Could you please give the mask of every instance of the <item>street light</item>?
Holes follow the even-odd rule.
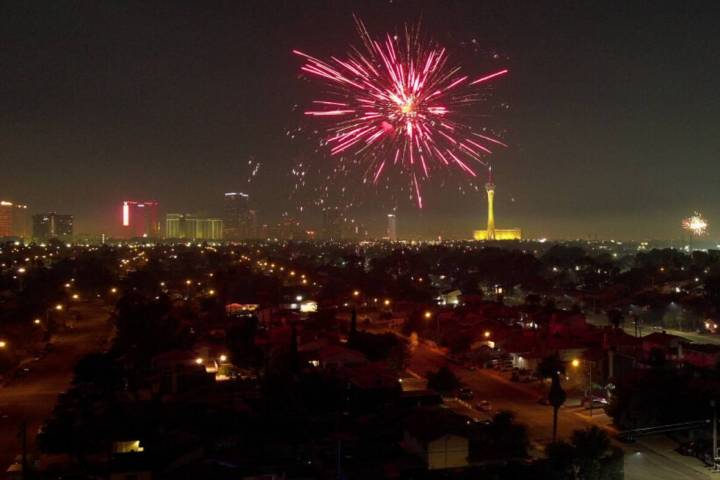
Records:
[[[573,359],[571,363],[573,367],[577,368],[580,364],[580,363],[579,359]]]
[[[74,300],[78,300],[79,298],[79,294],[76,293],[72,295],[72,299]]]
[[[227,356],[225,354],[221,354],[219,358],[221,362],[226,362],[227,360]]]
[[[432,312],[428,311],[425,311],[424,314],[424,318],[426,319],[430,319],[432,316]]]
[[[26,270],[24,267],[20,267],[17,271],[19,283],[19,290],[22,291],[23,289],[23,274],[25,274]]]
[[[33,323],[36,325],[40,325],[41,321],[39,318],[37,318],[33,320]]]
[[[199,357],[195,359],[195,363],[199,365],[203,364],[203,358]]]
[[[7,347],[7,342],[3,340],[0,340],[0,349],[3,349]]]
[[[360,291],[359,290],[355,290],[352,292],[352,296],[357,297],[360,295]]]
[[[489,331],[485,331],[483,335],[484,335],[485,338],[489,338],[491,336],[491,332]]]

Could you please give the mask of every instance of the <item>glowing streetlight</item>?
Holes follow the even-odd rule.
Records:
[[[41,322],[42,321],[38,318],[37,318],[33,320],[33,322],[35,325],[39,325]]]
[[[0,348],[3,349],[7,347],[7,342],[3,340],[0,340]]]
[[[425,311],[424,314],[424,318],[429,319],[432,317],[432,312],[428,311]]]
[[[56,304],[58,305],[54,305],[56,306],[54,307],[56,311],[62,311],[64,307],[63,306],[62,304]]]
[[[360,291],[358,290],[354,290],[352,293],[352,294],[354,297],[358,297],[360,295]]]
[[[489,331],[485,331],[483,335],[484,335],[485,338],[489,338],[491,336],[491,332]]]
[[[580,365],[580,363],[579,359],[574,359],[571,361],[571,365],[576,368]]]
[[[385,299],[383,303],[386,307],[390,305],[391,301],[389,299]]]
[[[79,298],[79,294],[76,293],[72,295],[72,299],[74,300],[78,300]]]
[[[221,362],[226,362],[227,360],[227,356],[225,354],[221,354],[219,358]]]
[[[208,295],[212,296],[216,295],[214,294],[216,293],[214,289],[211,289],[208,291]]]
[[[203,358],[199,357],[195,359],[195,363],[199,365],[203,364]]]
[[[116,290],[118,289],[114,287],[110,289],[110,293],[112,294],[116,294],[118,290]]]

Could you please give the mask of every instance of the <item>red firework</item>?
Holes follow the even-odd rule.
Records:
[[[399,169],[409,175],[418,206],[422,207],[419,181],[430,178],[432,169],[454,166],[467,175],[475,177],[474,163],[489,167],[484,157],[490,154],[493,146],[507,146],[496,138],[480,133],[460,120],[481,98],[483,84],[508,72],[506,68],[474,78],[461,74],[461,67],[448,65],[446,48],[421,42],[417,34],[406,30],[403,43],[388,33],[384,41],[373,39],[361,22],[356,22],[365,52],[353,48],[344,60],[333,56],[329,61],[324,61],[297,50],[292,51],[304,59],[301,70],[324,81],[330,88],[325,98],[312,101],[316,108],[303,112],[309,116],[332,119],[326,139],[331,155],[358,155],[367,161],[367,173],[375,184],[388,167]]]

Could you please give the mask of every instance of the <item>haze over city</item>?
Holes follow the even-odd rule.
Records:
[[[519,480],[711,480],[720,472],[720,244],[719,137],[720,5],[717,1],[297,0],[0,1],[0,480]]]
[[[175,211],[212,212],[221,208],[223,192],[248,190],[263,222],[273,222],[286,211],[315,228],[320,224],[319,210],[309,207],[299,216],[289,193],[295,181],[290,172],[298,158],[310,164],[335,161],[308,141],[291,140],[286,133],[294,128],[318,129],[297,110],[311,100],[315,86],[297,77],[300,60],[291,53],[297,48],[322,57],[345,54],[346,45],[357,43],[353,14],[364,19],[370,31],[379,33],[419,22],[427,36],[449,48],[454,59],[476,72],[505,66],[511,73],[492,85],[493,95],[486,105],[491,114],[481,120],[499,131],[508,148],[494,152],[497,215],[510,226],[519,226],[531,237],[562,238],[679,239],[679,220],[696,209],[712,220],[718,217],[717,167],[719,102],[714,92],[719,65],[715,58],[720,38],[714,34],[717,6],[709,2],[591,2],[564,4],[553,2],[318,2],[311,7],[294,2],[216,2],[209,8],[201,2],[104,2],[77,4],[38,1],[6,3],[0,30],[3,41],[0,133],[3,146],[1,189],[3,199],[28,204],[33,212],[55,211],[75,214],[76,232],[113,234],[122,199],[159,200],[162,213]],[[484,192],[458,192],[464,181],[454,176],[447,185],[438,180],[425,188],[426,201],[422,211],[406,198],[384,201],[380,212],[372,185],[356,186],[355,197],[369,200],[351,211],[376,237],[383,233],[386,210],[398,206],[404,236],[466,238],[485,222]],[[247,161],[263,163],[252,185],[247,185]]]

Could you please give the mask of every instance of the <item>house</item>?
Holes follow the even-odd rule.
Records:
[[[578,313],[561,310],[557,310],[550,315],[548,326],[548,333],[551,335],[575,335],[587,329],[588,325],[585,317],[582,313]]]
[[[645,356],[649,356],[654,351],[661,351],[667,359],[676,359],[678,356],[678,351],[684,341],[684,339],[678,336],[668,334],[664,331],[660,332],[655,332],[643,337],[642,340],[642,349]]]
[[[439,305],[451,305],[455,306],[460,304],[462,293],[459,289],[455,289],[453,290],[448,290],[443,292],[438,296],[437,300]]]
[[[696,367],[705,368],[714,368],[720,361],[720,345],[702,344],[681,343],[679,349],[678,360],[686,364],[692,365]]]
[[[109,480],[153,480],[153,470],[149,458],[141,452],[133,452],[116,455],[114,455],[110,465],[110,471]]]
[[[320,349],[317,353],[317,365],[322,368],[328,370],[333,370],[367,364],[368,361],[364,354],[358,351],[337,345],[330,345]],[[315,364],[312,360],[310,363]]]
[[[434,408],[418,410],[405,419],[402,445],[405,450],[423,460],[429,470],[459,468],[468,466],[469,448],[469,439],[465,418],[446,409]]]

